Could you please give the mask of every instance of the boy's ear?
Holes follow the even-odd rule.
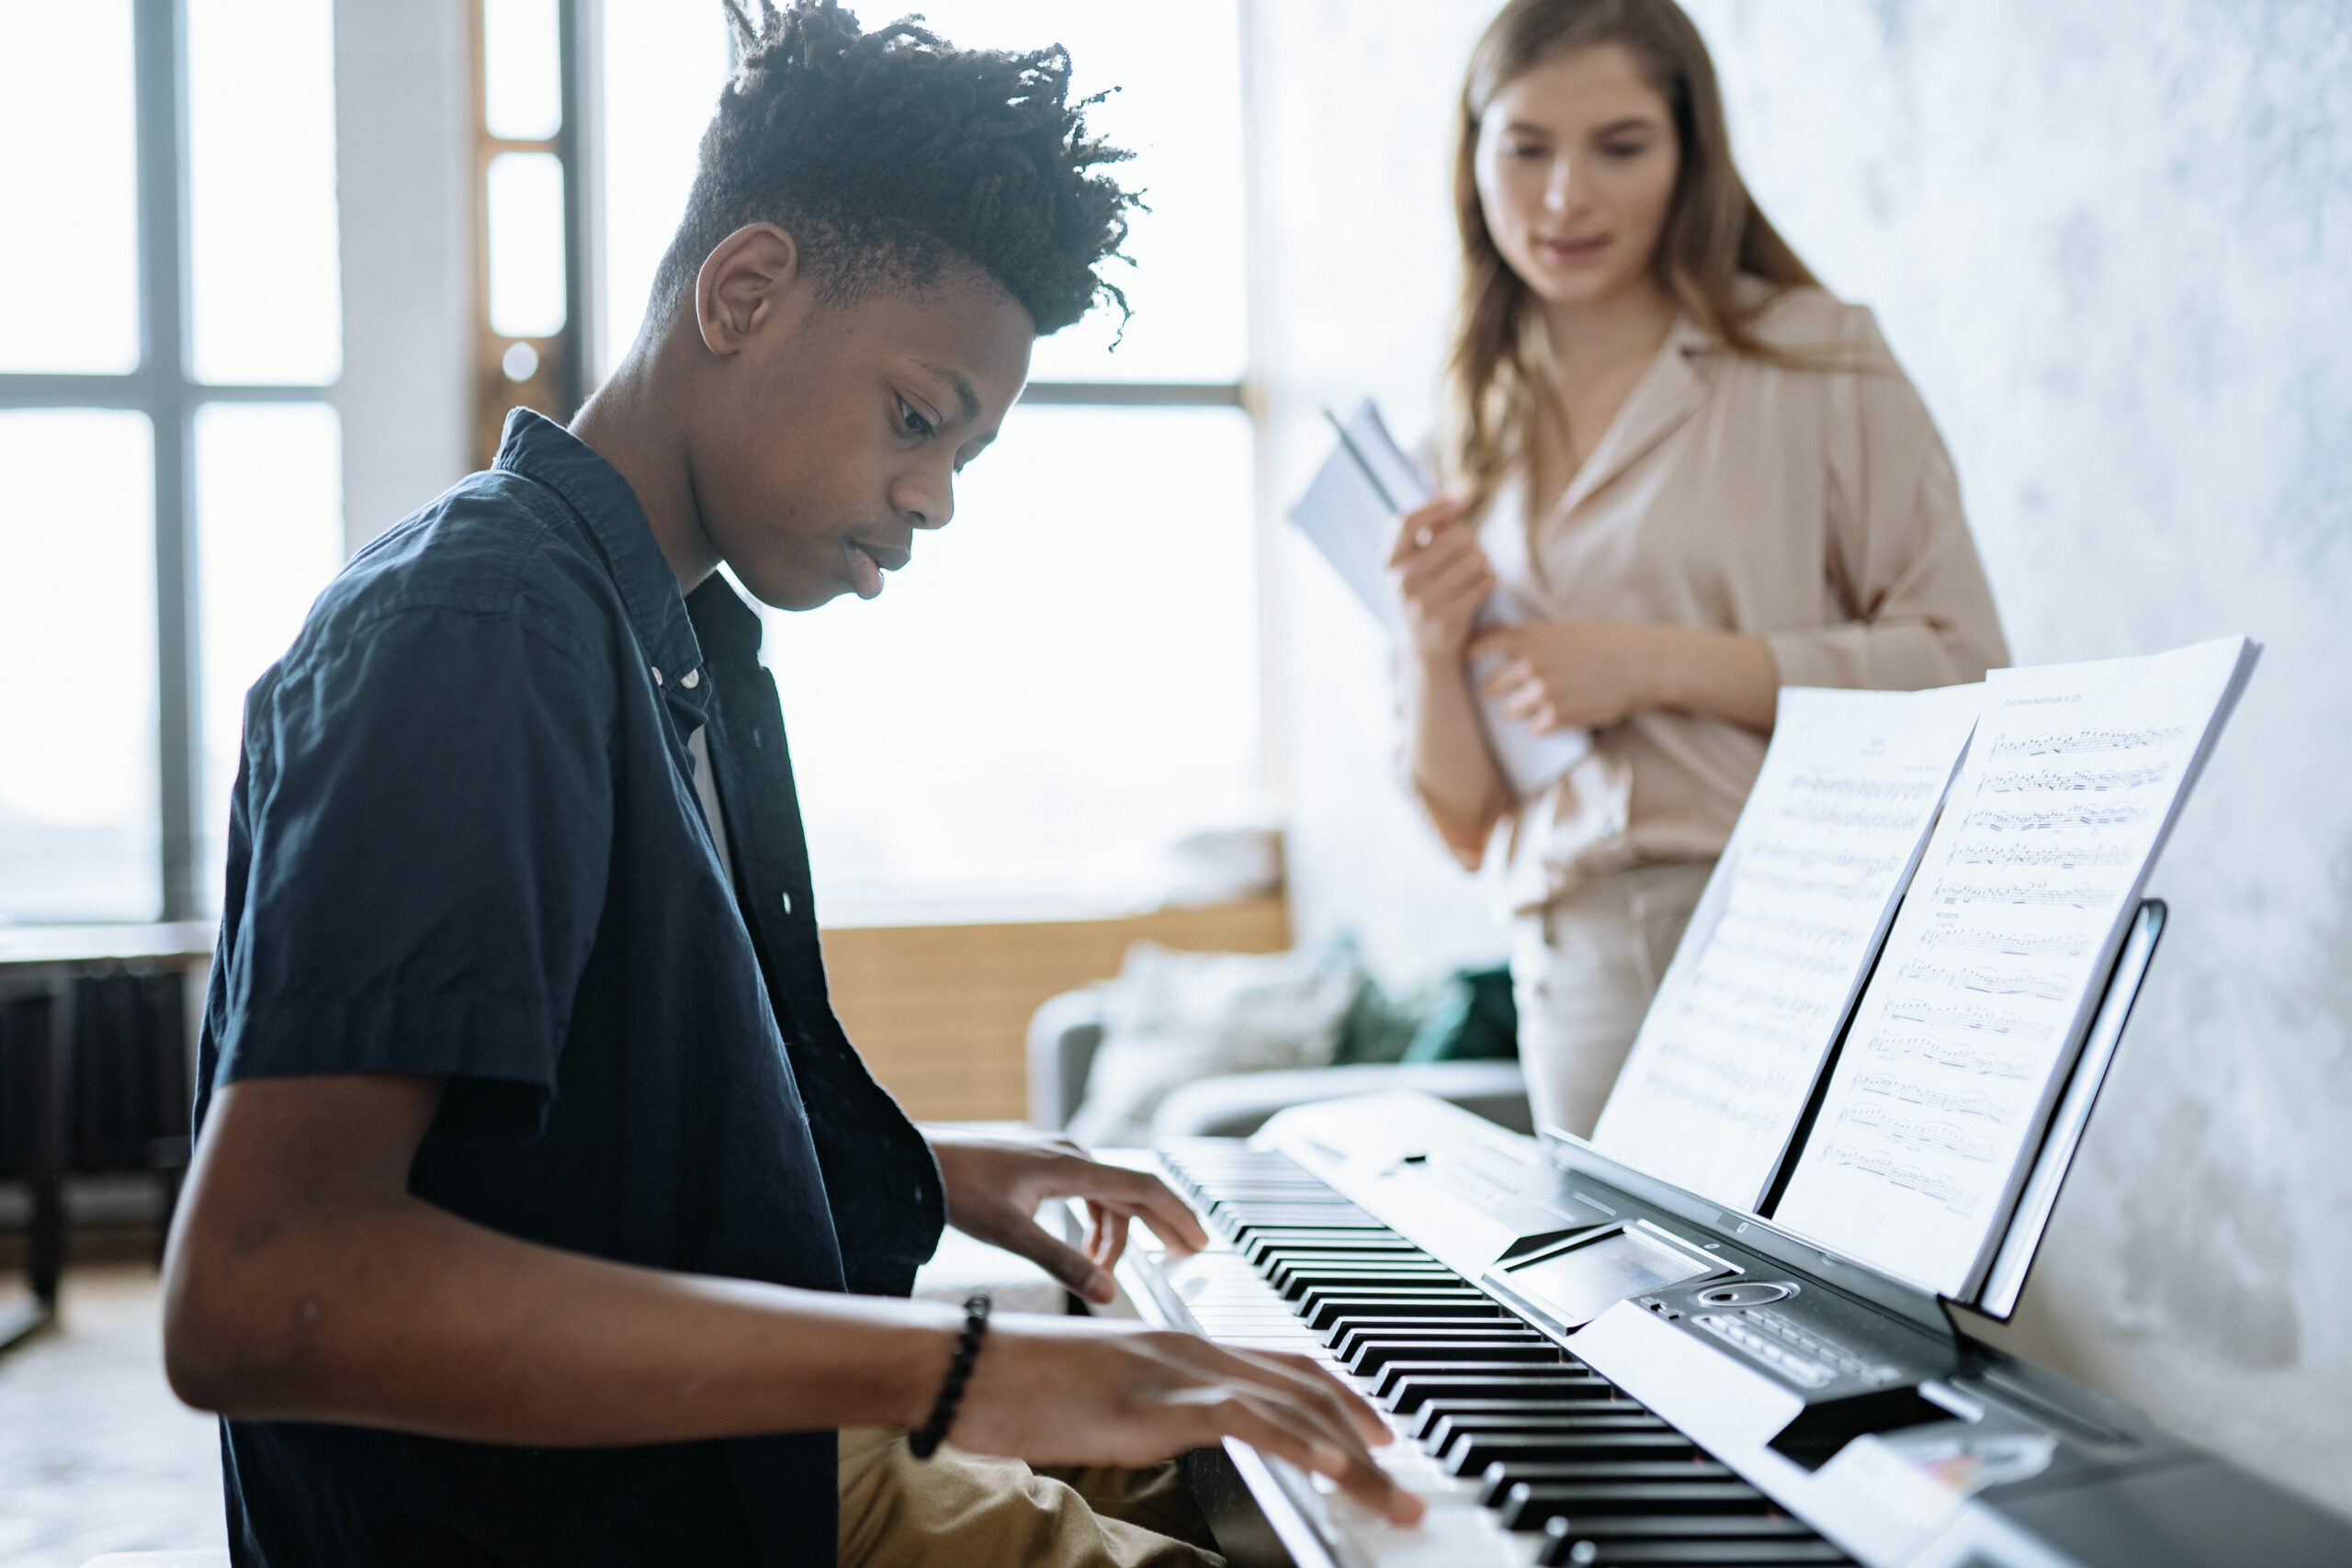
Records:
[[[700,337],[712,354],[724,357],[739,353],[752,336],[792,310],[808,281],[796,241],[783,228],[765,222],[745,226],[727,237],[707,255],[695,279],[695,304]]]

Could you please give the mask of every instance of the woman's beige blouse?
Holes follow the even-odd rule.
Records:
[[[1517,480],[1498,491],[1480,536],[1512,605],[1526,620],[1615,619],[1707,627],[1763,637],[1785,685],[1914,689],[1975,681],[2008,658],[1996,612],[1961,507],[1955,470],[1920,396],[1894,362],[1869,310],[1804,288],[1780,298],[1756,324],[1762,340],[1835,367],[1800,370],[1730,352],[1685,317],[1558,502],[1533,519]],[[1708,860],[1721,852],[1759,768],[1767,740],[1727,722],[1649,711],[1599,733],[1592,754],[1521,811],[1507,828],[1506,901],[1522,913],[1542,907],[1588,878],[1647,862]]]

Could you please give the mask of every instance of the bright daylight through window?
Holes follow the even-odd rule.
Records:
[[[1117,312],[1102,312],[1037,345],[1031,394],[959,483],[954,525],[918,540],[913,562],[873,604],[846,600],[807,615],[769,614],[766,654],[783,694],[824,915],[829,921],[1113,908],[1155,898],[1166,886],[1165,848],[1186,832],[1262,820],[1250,425],[1238,393],[1246,361],[1238,21],[1232,3],[1191,6],[1181,28],[1152,8],[1057,0],[926,0],[926,22],[959,46],[1023,48],[1058,40],[1072,52],[1080,94],[1120,88],[1091,113],[1099,134],[1139,154],[1116,173],[1146,192],[1129,247],[1136,265],[1110,271],[1136,311],[1121,338]],[[728,39],[709,0],[604,0],[602,296],[597,311],[600,370],[625,353],[690,181],[696,141],[728,67]],[[868,26],[894,14],[889,7],[858,6]]]
[[[0,920],[199,919],[219,908],[223,827],[245,689],[283,649],[343,556],[340,426],[325,393],[341,370],[331,0],[10,0],[0,66],[0,203],[10,238],[0,249],[0,469],[10,480],[0,515],[0,656],[18,677],[0,686],[0,729],[35,741],[0,749]]]

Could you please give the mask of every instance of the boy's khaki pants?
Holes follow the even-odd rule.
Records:
[[[840,1562],[842,1568],[1224,1568],[1202,1516],[1173,1462],[1137,1472],[1107,1467],[1034,1471],[1023,1461],[974,1455],[944,1446],[927,1461],[911,1456],[903,1432],[887,1428],[847,1428],[839,1432]]]

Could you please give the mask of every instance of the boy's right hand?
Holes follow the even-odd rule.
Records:
[[[1419,1499],[1392,1482],[1368,1451],[1394,1438],[1369,1404],[1303,1355],[1236,1349],[1189,1334],[1098,1321],[1020,1315],[992,1321],[949,1436],[959,1448],[1043,1462],[1146,1466],[1233,1436],[1271,1455],[1331,1477],[1344,1489],[1398,1524],[1418,1522],[1425,1507]]]
[[[1496,574],[1480,547],[1476,529],[1462,525],[1465,502],[1443,497],[1402,515],[1386,562],[1396,587],[1416,650],[1429,662],[1459,662],[1477,613],[1496,588]]]

